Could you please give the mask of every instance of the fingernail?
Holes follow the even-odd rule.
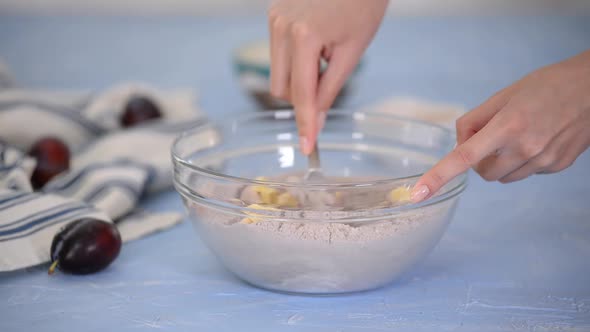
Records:
[[[411,200],[415,203],[417,203],[425,199],[430,193],[430,189],[425,185],[420,185],[420,186],[413,189],[411,195]]]
[[[305,155],[307,155],[309,150],[309,143],[308,139],[304,136],[300,136],[299,139],[301,152]]]
[[[318,115],[318,125],[319,131],[322,131],[325,125],[326,118],[327,116],[326,112],[320,112]]]

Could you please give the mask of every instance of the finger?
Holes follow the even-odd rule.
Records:
[[[321,57],[325,60],[329,62],[332,56],[334,49],[333,47],[324,47],[321,54]]]
[[[269,16],[270,44],[270,55],[271,59],[270,78],[270,91],[273,96],[281,99],[288,100],[288,91],[290,59],[289,50],[289,34],[288,36],[289,23],[286,19],[280,16]]]
[[[487,181],[496,181],[514,171],[524,165],[527,161],[519,153],[514,153],[512,149],[506,148],[486,157],[474,167],[475,171],[484,179]]]
[[[477,107],[459,118],[456,122],[457,140],[457,144],[462,144],[480,130],[506,105],[514,88],[510,87],[502,90]]]
[[[491,122],[465,142],[458,146],[421,177],[414,187],[411,194],[411,198],[413,202],[419,202],[431,196],[447,183],[460,174],[463,173],[483,159],[493,153],[504,145],[504,130],[496,122],[492,121]]]
[[[500,182],[504,183],[508,183],[523,180],[536,173],[543,173],[543,168],[539,164],[539,160],[543,154],[543,153],[534,158],[530,160],[520,167],[514,171],[500,178]]]
[[[565,151],[550,165],[544,168],[544,173],[553,173],[561,171],[571,166],[581,154],[585,152],[590,146],[590,135],[588,135],[587,128],[581,128],[577,132],[572,130],[571,132],[578,137],[586,138],[584,139],[578,139],[566,145]],[[554,144],[557,146],[558,143]]]
[[[281,97],[278,98],[280,99],[287,102],[292,104],[291,94],[290,89],[291,84],[290,81],[290,76],[289,74],[289,78],[287,81],[287,87],[288,87],[285,91],[284,95]]]
[[[556,138],[552,140],[544,150],[539,154],[531,159],[521,167],[501,178],[499,182],[508,183],[519,181],[525,179],[531,175],[536,174],[548,174],[558,172],[570,166],[575,160],[587,147],[588,143],[577,138],[581,136],[583,130],[566,129],[559,133]]]
[[[334,50],[330,55],[330,60],[326,71],[322,74],[319,82],[318,95],[318,105],[320,110],[325,111],[331,108],[336,97],[346,81],[354,69],[362,52],[349,47],[342,47]]]
[[[318,133],[322,131],[325,125],[325,124],[327,117],[327,111],[323,111],[319,110],[321,111],[318,114]]]
[[[499,157],[499,153],[494,153],[484,158],[473,167],[474,170],[483,177],[482,173],[484,173],[493,167],[493,165],[497,163]]]
[[[551,173],[547,168],[549,167],[559,159],[561,155],[559,147],[566,143],[570,134],[565,132],[562,132],[540,153],[526,162],[526,163],[519,168],[503,177],[499,181],[502,183],[509,183],[523,180],[536,173]]]
[[[300,140],[301,152],[307,156],[312,150],[317,136],[318,126],[317,89],[318,82],[321,45],[310,33],[308,29],[301,25],[293,26],[293,55],[291,69],[291,99],[296,113],[296,117]]]

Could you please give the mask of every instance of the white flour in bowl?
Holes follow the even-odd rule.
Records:
[[[260,287],[281,291],[311,293],[333,293],[359,291],[378,287],[390,282],[427,254],[439,240],[448,223],[456,199],[452,199],[433,206],[387,218],[383,221],[353,225],[319,220],[314,222],[282,222],[265,219],[249,224],[242,223],[240,218],[190,202],[189,211],[201,237],[224,264],[239,277]]]

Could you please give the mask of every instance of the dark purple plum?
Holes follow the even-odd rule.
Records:
[[[120,234],[115,225],[101,220],[87,218],[72,222],[55,235],[51,247],[51,259],[52,263],[47,273],[52,274],[56,268],[64,272],[72,274],[88,274],[97,272],[105,268],[116,259],[119,254],[122,243]]]
[[[29,155],[35,158],[37,162],[37,164],[31,177],[31,183],[34,189],[42,188],[47,182],[60,173],[69,169],[70,163],[70,151],[67,145],[59,139],[54,137],[43,137],[33,144],[29,151]]]
[[[130,98],[126,105],[124,110],[120,118],[120,122],[123,127],[130,127],[149,121],[163,117],[158,106],[150,99],[146,97],[140,96],[135,96]]]

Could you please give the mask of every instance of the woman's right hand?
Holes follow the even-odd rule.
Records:
[[[312,151],[319,132],[323,126],[326,114],[340,90],[358,62],[377,30],[387,8],[388,0],[282,0],[274,2],[269,11],[269,24],[271,44],[271,95],[291,102],[295,109],[302,153],[307,155]],[[322,58],[328,62],[327,70],[320,75],[320,62]]]
[[[457,147],[420,178],[412,192],[412,201],[418,202],[428,198],[458,175],[473,167],[485,180],[506,183],[522,180],[533,174],[545,174],[558,172],[570,166],[590,145],[590,49],[567,60],[536,70],[510,86],[502,90],[475,109],[459,118],[457,122]]]

